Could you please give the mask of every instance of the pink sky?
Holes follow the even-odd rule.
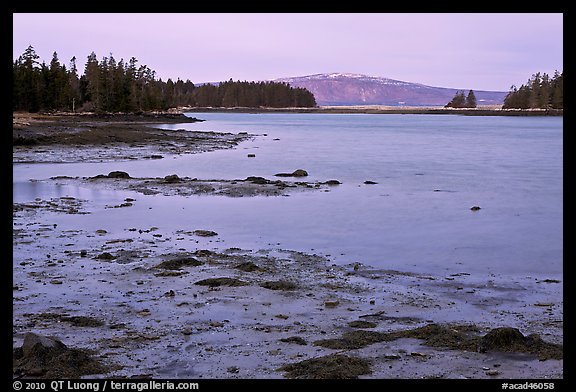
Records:
[[[480,14],[434,13],[417,14],[351,13],[201,14],[140,13],[130,14],[86,13],[82,14],[16,13],[13,17],[13,59],[18,58],[30,44],[47,64],[55,50],[64,65],[75,55],[81,73],[87,56],[94,50],[99,60],[112,53],[116,60],[134,57],[154,70],[161,79],[190,79],[193,83],[228,80],[268,80],[277,78],[334,72],[356,73],[384,77],[434,86],[483,90],[508,91],[512,84],[521,85],[535,72],[545,72],[551,75],[557,70],[563,71],[563,15],[559,13]]]

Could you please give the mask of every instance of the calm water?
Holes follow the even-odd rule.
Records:
[[[106,226],[106,230],[122,232],[126,227],[156,226],[168,231],[204,228],[217,231],[225,245],[256,249],[278,247],[328,255],[337,263],[361,262],[383,268],[420,271],[436,270],[562,274],[563,240],[563,119],[559,117],[474,117],[447,115],[247,114],[195,113],[190,116],[208,120],[202,123],[165,125],[161,128],[255,133],[261,135],[233,149],[147,161],[75,164],[14,164],[14,201],[69,195],[86,198],[99,205],[121,202],[127,193],[31,182],[57,175],[90,176],[122,169],[134,177],[175,175],[205,178],[235,179],[253,175],[273,178],[274,173],[305,169],[310,174],[306,181],[340,180],[343,184],[329,191],[294,194],[289,197],[251,198],[138,196],[135,207],[119,209],[96,209],[89,215],[54,217],[63,224],[92,228]],[[469,210],[475,204],[482,208],[476,212]],[[375,185],[364,185],[365,180],[379,182]],[[257,158],[247,158],[248,153],[255,153]]]

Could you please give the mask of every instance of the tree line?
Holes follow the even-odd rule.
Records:
[[[469,90],[468,94],[465,97],[464,91],[457,91],[455,95],[449,103],[445,105],[445,108],[450,108],[448,107],[457,108],[477,108],[477,100],[473,91],[474,90]]]
[[[112,54],[99,60],[93,51],[88,57],[83,74],[79,74],[76,64],[76,56],[71,59],[68,66],[61,63],[55,51],[49,65],[44,62],[40,63],[39,57],[30,45],[13,64],[13,110],[34,112],[56,110],[69,111],[130,112],[161,110],[180,106],[203,107],[316,107],[315,95],[303,88],[293,88],[288,83],[268,82],[227,81],[215,85],[211,84],[195,85],[189,80],[183,81],[178,78],[175,83],[171,78],[166,81],[156,78],[156,73],[146,65],[139,65],[137,59],[133,57],[126,63],[122,58],[118,62]]]
[[[539,109],[563,109],[563,73],[555,72],[552,78],[546,73],[539,73],[533,74],[526,84],[522,85],[518,88],[513,85],[504,100],[503,107],[505,109],[511,108],[520,109],[541,108]]]

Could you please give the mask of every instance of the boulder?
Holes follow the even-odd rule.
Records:
[[[171,174],[173,175],[168,175],[164,177],[164,182],[167,183],[176,183],[181,182],[181,178],[177,175],[175,174]]]
[[[298,169],[291,173],[281,173],[275,174],[275,176],[282,177],[304,177],[308,176],[308,172],[302,169]]]
[[[129,174],[125,172],[121,171],[112,171],[106,176],[109,178],[122,178],[127,179],[131,178]]]
[[[22,347],[22,352],[24,357],[28,357],[38,352],[51,351],[60,351],[64,350],[68,347],[59,340],[49,337],[40,335],[33,333],[26,333]]]

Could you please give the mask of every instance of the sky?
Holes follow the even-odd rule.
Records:
[[[41,60],[49,63],[55,51],[63,64],[68,65],[71,58],[76,56],[78,69],[82,73],[87,56],[94,51],[99,60],[112,54],[116,61],[133,57],[156,72],[157,78],[190,80],[195,83],[235,80],[256,81],[334,72],[363,74],[440,87],[481,90],[508,91],[512,85],[521,86],[536,72],[554,74],[554,70],[563,71],[563,13],[557,13],[240,13],[20,13],[13,13],[13,60],[17,59],[31,44]]]

